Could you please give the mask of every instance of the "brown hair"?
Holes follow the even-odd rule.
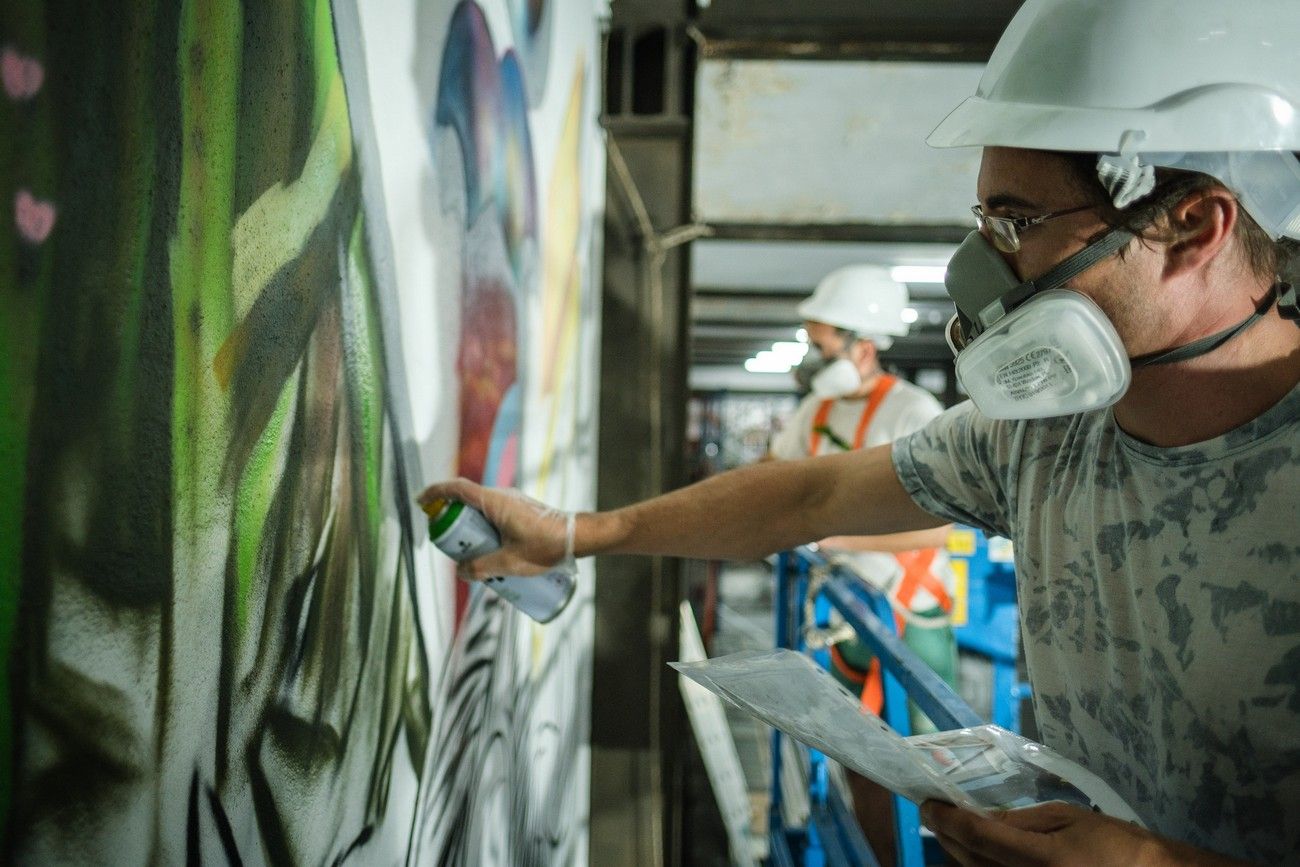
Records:
[[[1170,213],[1177,204],[1198,192],[1212,188],[1225,188],[1223,183],[1211,176],[1201,173],[1159,167],[1155,169],[1155,190],[1140,201],[1123,209],[1115,208],[1096,174],[1097,154],[1069,153],[1064,155],[1070,165],[1076,187],[1096,206],[1102,221],[1110,227],[1126,230],[1146,241],[1172,243],[1186,236],[1187,228],[1174,225]],[[1244,208],[1239,208],[1234,233],[1243,262],[1255,273],[1273,280],[1300,265],[1300,242],[1287,238],[1276,240],[1270,237]]]

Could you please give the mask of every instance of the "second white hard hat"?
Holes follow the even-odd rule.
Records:
[[[807,321],[822,322],[836,327],[850,330],[861,336],[873,339],[882,350],[892,345],[892,337],[907,335],[909,327],[903,318],[903,312],[908,306],[909,298],[906,286],[893,279],[886,268],[873,265],[853,265],[838,269],[822,279],[811,296],[799,305],[798,312],[801,318]]]

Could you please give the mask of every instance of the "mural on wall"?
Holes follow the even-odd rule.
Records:
[[[583,61],[596,37],[591,7],[573,1],[564,28],[545,2],[515,3],[499,16],[521,28],[520,53],[500,47],[478,5],[437,2],[424,6],[450,22],[439,45],[438,100],[408,107],[457,140],[455,152],[425,147],[424,160],[464,231],[420,243],[459,262],[459,319],[430,335],[458,395],[424,435],[411,422],[429,386],[401,369],[414,348],[397,321],[435,287],[387,267],[415,251],[364,193],[388,167],[354,126],[386,82],[368,52],[364,71],[341,68],[338,44],[363,41],[353,15],[337,17],[327,0],[142,2],[119,8],[49,0],[18,0],[0,12],[0,391],[0,669],[0,795],[6,859],[23,862],[204,860],[222,863],[560,863],[585,850],[585,711],[589,687],[590,577],[572,612],[543,631],[476,587],[459,619],[448,565],[434,556],[411,506],[412,480],[460,472],[495,483],[524,485],[583,505],[581,423],[593,384],[580,373],[593,327],[589,255],[593,190],[576,180],[593,138]],[[552,35],[581,46],[573,93],[549,102],[546,79]],[[569,129],[557,154],[538,163],[530,129]],[[569,222],[553,234],[538,224],[563,199]],[[537,174],[574,192],[537,191]]]
[[[558,447],[574,442],[574,412],[567,431],[557,430],[564,406],[563,385],[576,394],[575,370],[582,271],[574,262],[584,229],[579,162],[583,143],[581,119],[587,81],[580,54],[559,126],[543,225],[529,107],[543,89],[528,72],[520,51],[538,68],[536,38],[550,27],[551,7],[541,2],[511,6],[517,47],[499,49],[483,7],[468,0],[456,4],[447,27],[428,135],[429,151],[441,220],[433,241],[441,256],[454,260],[452,290],[457,292],[460,324],[455,367],[459,410],[457,474],[494,486],[521,486],[538,496],[564,495],[548,486]],[[445,681],[449,704],[464,712],[440,718],[434,740],[450,747],[432,756],[419,851],[456,852],[470,863],[513,865],[556,862],[574,857],[575,776],[587,704],[574,696],[574,684],[585,684],[590,663],[581,620],[570,620],[548,649],[532,639],[523,654],[516,653],[516,641],[536,628],[487,592],[468,599],[465,584],[455,583],[458,630]],[[536,460],[529,461],[523,440],[532,438]]]

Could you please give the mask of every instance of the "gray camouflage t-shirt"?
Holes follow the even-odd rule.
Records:
[[[930,513],[1014,539],[1022,632],[1039,728],[1045,743],[1100,775],[1128,801],[1154,832],[1212,850],[1275,863],[1300,860],[1300,386],[1256,420],[1219,438],[1188,447],[1158,449],[1120,431],[1108,409],[1060,419],[1000,423],[983,417],[968,403],[953,408],[892,448],[894,467],[915,502]]]

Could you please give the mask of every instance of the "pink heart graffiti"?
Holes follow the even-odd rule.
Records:
[[[30,192],[24,189],[17,193],[14,200],[15,222],[21,237],[30,243],[39,244],[45,241],[53,229],[57,216],[56,209],[53,203],[39,200],[32,196]]]
[[[42,64],[34,58],[26,57],[7,45],[0,54],[0,75],[3,79],[5,91],[12,100],[20,101],[32,98],[38,93],[43,83],[45,71]]]

